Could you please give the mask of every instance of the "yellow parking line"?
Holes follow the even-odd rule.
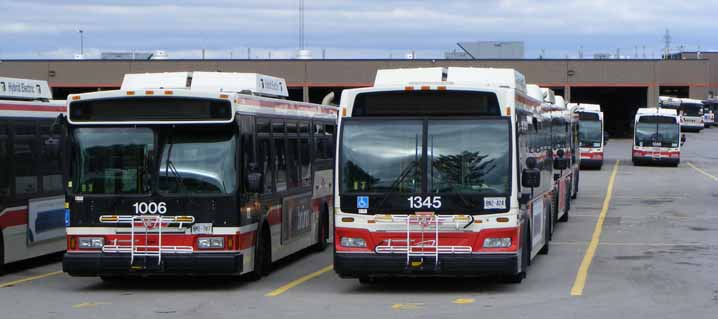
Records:
[[[0,288],[4,288],[27,282],[52,276],[59,275],[63,273],[62,271],[54,271],[56,272],[52,272],[40,275],[28,277],[21,279],[9,282],[4,283],[0,283]]]
[[[621,161],[617,161],[614,167],[608,183],[607,191],[604,200],[603,205],[590,242],[583,259],[579,267],[571,292],[571,296],[581,296],[583,293],[589,269],[593,258],[599,244],[602,229],[607,212],[609,208],[614,186],[615,180],[620,162]]]
[[[689,162],[686,164],[698,172],[717,182],[718,182],[718,177],[715,176],[699,168],[692,164],[692,163]]]
[[[280,295],[284,293],[290,289],[295,287],[303,283],[321,275],[332,270],[334,265],[329,265],[317,271],[299,278],[289,283],[266,294],[265,296],[270,297],[274,297]]]

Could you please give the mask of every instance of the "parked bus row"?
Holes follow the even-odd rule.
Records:
[[[98,276],[105,280],[161,274],[190,275],[244,275],[256,280],[267,274],[274,262],[307,248],[325,249],[333,235],[335,271],[343,278],[356,278],[365,283],[384,276],[498,276],[509,282],[521,282],[532,259],[547,253],[558,222],[566,221],[579,189],[580,167],[602,167],[606,139],[600,105],[568,104],[549,89],[526,83],[524,76],[513,69],[441,68],[379,70],[372,87],[344,90],[339,107],[289,101],[285,80],[260,74],[205,72],[185,72],[126,75],[119,90],[69,95],[66,102],[51,101],[47,82],[0,78],[11,88],[32,93],[2,95],[0,106],[0,157],[7,163],[0,170],[0,261],[6,263],[66,249],[62,270],[74,276]],[[671,109],[640,109],[635,119],[634,163],[663,161],[677,165],[680,157],[680,129],[690,118]]]

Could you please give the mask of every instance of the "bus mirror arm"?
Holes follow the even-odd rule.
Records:
[[[687,139],[685,134],[682,134],[681,139],[681,145],[682,147],[685,143]]]
[[[528,203],[529,203],[531,198],[531,194],[527,193],[521,193],[521,194],[518,200],[521,207],[527,207]],[[532,191],[533,193],[533,188]]]

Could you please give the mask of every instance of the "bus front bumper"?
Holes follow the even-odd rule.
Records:
[[[648,164],[669,165],[677,165],[681,162],[679,158],[662,157],[639,156],[638,156],[633,156],[632,159],[633,163],[640,164]]]
[[[158,265],[158,257],[150,257],[136,256],[133,265],[129,254],[105,253],[98,252],[78,253],[69,252],[64,255],[63,262],[63,271],[72,276],[76,276],[151,275],[220,275],[241,274],[243,267],[243,257],[241,253],[198,253],[163,255]]]
[[[598,168],[602,167],[603,163],[603,159],[595,159],[581,158],[580,161],[580,168]]]
[[[438,266],[435,262],[435,257],[424,257],[423,262],[419,265],[419,259],[412,257],[415,265],[407,265],[406,255],[398,254],[351,253],[334,253],[334,269],[341,278],[357,278],[367,276],[441,276],[474,277],[497,275],[512,275],[518,273],[519,255],[514,253],[488,254],[447,255],[440,255]]]

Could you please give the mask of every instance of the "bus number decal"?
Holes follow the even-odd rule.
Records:
[[[164,202],[148,202],[150,203],[142,202],[137,202],[132,205],[135,210],[135,214],[142,214],[140,215],[149,214],[159,214],[163,215],[167,212],[166,203]]]
[[[410,204],[410,208],[412,209],[431,208],[436,209],[441,208],[442,205],[441,196],[432,196],[434,197],[429,196],[425,197],[419,196],[412,196],[407,198]]]

